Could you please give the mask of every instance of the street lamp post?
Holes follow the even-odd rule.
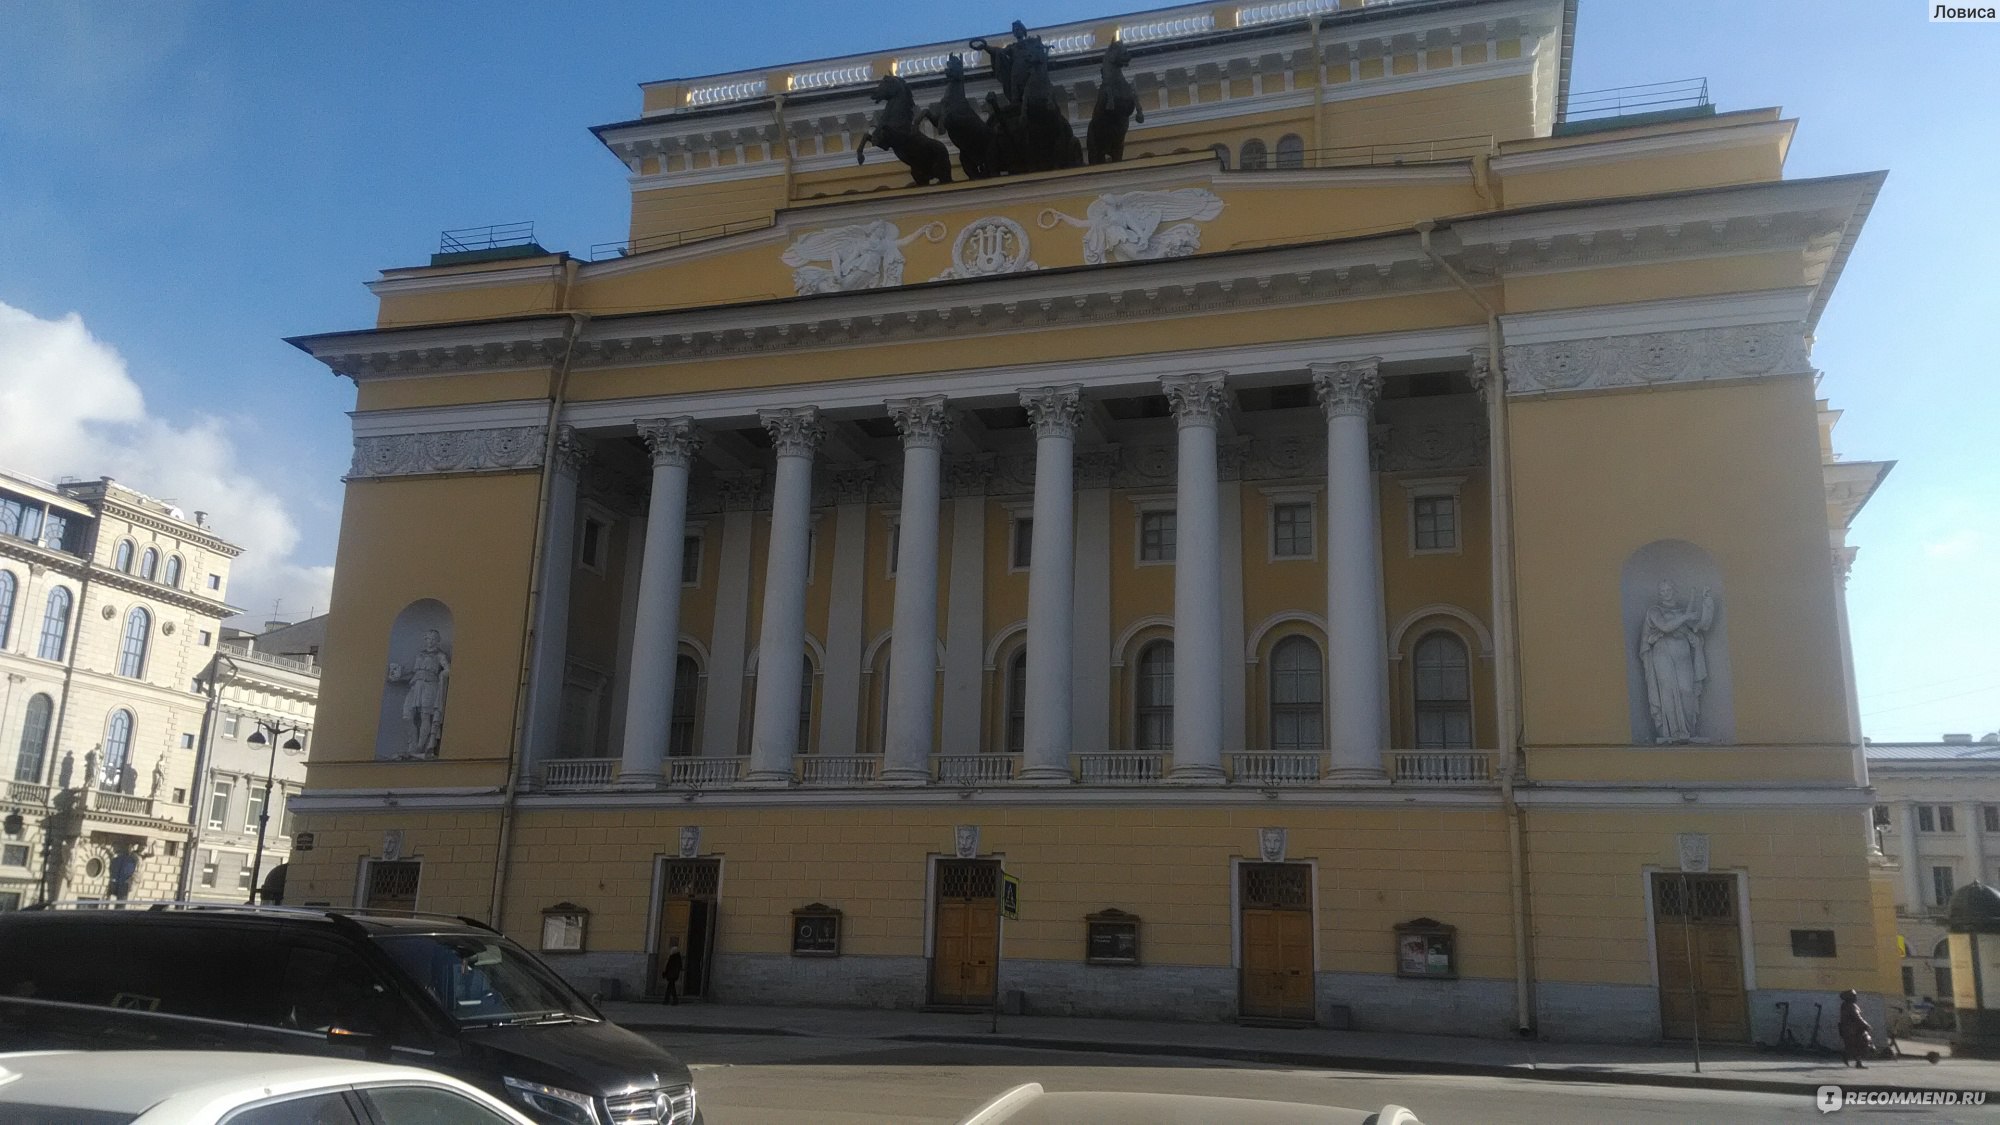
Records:
[[[269,744],[271,748],[267,768],[266,786],[258,823],[258,834],[248,903],[256,904],[260,892],[261,868],[275,787],[275,760],[279,749],[278,736],[285,734],[293,735],[283,743],[283,749],[289,753],[297,753],[304,748],[296,736],[307,731],[303,726],[269,723],[260,719],[255,721],[257,728],[247,740],[251,745]]]

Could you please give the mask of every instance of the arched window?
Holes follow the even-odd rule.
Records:
[[[149,640],[151,624],[151,614],[142,607],[134,607],[127,616],[121,647],[118,674],[130,678],[138,678],[143,675]]]
[[[1231,152],[1229,146],[1223,143],[1218,143],[1211,146],[1211,150],[1218,159],[1222,170],[1227,171],[1231,165]]]
[[[41,784],[46,762],[46,754],[53,711],[53,700],[48,694],[38,693],[29,699],[18,750],[14,779],[33,784]]]
[[[1135,697],[1135,742],[1138,752],[1167,754],[1172,751],[1174,655],[1173,642],[1161,640],[1150,643],[1142,650],[1139,658]]]
[[[140,566],[140,576],[148,580],[154,580],[157,576],[160,557],[159,553],[156,549],[149,547],[143,553]]]
[[[1267,147],[1261,139],[1252,139],[1244,142],[1241,147],[1240,166],[1242,170],[1264,170],[1267,166]]]
[[[692,756],[695,751],[695,717],[699,675],[698,665],[692,657],[684,654],[677,658],[671,714],[668,754],[674,757]]]
[[[114,568],[120,571],[128,573],[132,572],[135,555],[135,546],[130,540],[122,540],[117,546],[114,559]]]
[[[0,570],[0,649],[5,649],[10,637],[16,599],[17,581],[11,571]]]
[[[1025,644],[1018,648],[1008,662],[1005,686],[1005,751],[1009,753],[1023,753],[1025,741],[1026,686],[1027,649]]]
[[[1276,168],[1281,169],[1302,169],[1305,165],[1303,138],[1296,134],[1286,134],[1278,140],[1276,148]]]
[[[1466,646],[1456,635],[1446,632],[1433,632],[1419,640],[1414,653],[1414,688],[1416,748],[1437,750],[1470,749],[1472,745],[1469,667]]]
[[[48,597],[38,651],[40,659],[59,661],[63,659],[67,648],[67,637],[72,599],[67,588],[59,586],[52,589]]]
[[[182,580],[183,562],[180,556],[171,556],[167,561],[164,574],[164,581],[167,585],[178,588]]]
[[[104,759],[101,767],[103,783],[114,788],[118,787],[130,758],[133,729],[133,717],[130,711],[120,709],[112,712],[106,730]]]
[[[1294,635],[1279,641],[1271,651],[1269,684],[1271,749],[1278,752],[1317,753],[1323,749],[1323,704],[1325,680],[1318,646],[1307,637]]]
[[[798,752],[805,753],[810,745],[810,737],[813,707],[815,670],[811,654],[807,653],[802,657],[803,669],[799,715]]]

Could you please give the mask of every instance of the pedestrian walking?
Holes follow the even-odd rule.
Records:
[[[1843,1065],[1850,1063],[1857,1068],[1865,1068],[1864,1055],[1871,1047],[1870,1025],[1861,1013],[1857,990],[1849,989],[1840,993],[1841,1003],[1837,1026],[1843,1049]]]
[[[684,959],[679,947],[678,939],[670,939],[668,953],[663,965],[662,976],[664,987],[663,1003],[670,1005],[678,1005],[678,987],[684,964]]]

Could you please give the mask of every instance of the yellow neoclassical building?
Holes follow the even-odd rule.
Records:
[[[1716,110],[1702,95],[1569,118],[1573,1],[1296,2],[1190,6],[989,36],[999,55],[951,42],[645,86],[639,116],[595,131],[630,172],[630,238],[580,257],[501,237],[449,240],[429,265],[384,271],[376,326],[293,341],[357,387],[354,436],[319,716],[287,899],[489,915],[590,988],[652,989],[668,948],[684,951],[689,993],[737,1002],[1025,1007],[1029,1012],[1320,1021],[1365,1028],[1615,1039],[1773,1037],[1780,1004],[1881,989],[1882,882],[1872,872],[1843,602],[1846,524],[1881,472],[1833,458],[1808,348],[1883,174],[1784,179],[1793,122],[1776,109]],[[895,149],[923,168],[944,149],[908,129],[912,110],[937,103],[955,131],[950,182],[916,186]],[[1136,110],[1117,161],[1097,129],[1098,105]]]

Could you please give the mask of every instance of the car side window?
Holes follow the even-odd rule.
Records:
[[[354,951],[334,945],[300,941],[285,948],[276,998],[278,1026],[321,1033],[333,1026],[376,1017],[383,1009],[379,974]]]
[[[509,1119],[474,1101],[448,1089],[427,1086],[403,1085],[364,1088],[358,1091],[376,1120],[387,1125],[512,1125]]]
[[[364,1125],[342,1091],[332,1091],[266,1102],[238,1111],[224,1119],[223,1125]]]

